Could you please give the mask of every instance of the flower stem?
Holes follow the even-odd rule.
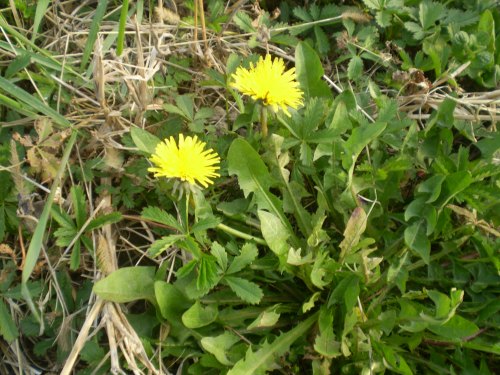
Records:
[[[261,108],[260,118],[261,126],[261,130],[263,138],[267,138],[268,134],[267,117],[267,107],[264,105],[262,105]]]
[[[227,233],[235,236],[236,237],[248,240],[252,240],[258,244],[264,245],[268,245],[264,239],[250,235],[228,226],[224,224],[221,223],[217,225],[217,228]]]
[[[186,233],[190,234],[189,233],[190,230],[189,225],[189,206],[190,194],[190,190],[188,189],[186,189],[184,193],[185,193],[185,200],[186,198],[185,205],[185,217],[186,223],[185,221],[186,229]]]

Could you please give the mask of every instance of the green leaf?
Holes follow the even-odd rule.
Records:
[[[53,206],[51,209],[51,215],[54,220],[63,228],[71,230],[76,230],[76,226],[72,219],[70,215],[69,215],[58,206]]]
[[[96,282],[92,290],[103,299],[114,302],[123,303],[144,299],[154,302],[155,298],[154,285],[155,267],[137,266],[133,267],[127,267],[118,269],[103,279]]]
[[[315,292],[309,299],[309,300],[305,302],[302,306],[302,312],[305,313],[314,307],[315,304],[320,297],[321,296],[321,292]]]
[[[330,42],[326,34],[320,26],[314,26],[313,30],[316,38],[317,49],[319,53],[323,56],[327,54],[329,52],[330,48]]]
[[[441,186],[443,182],[447,177],[443,175],[435,175],[420,184],[417,189],[418,192],[426,193],[430,194],[425,203],[431,203],[438,199],[441,192]]]
[[[154,281],[154,291],[156,300],[162,317],[168,320],[172,324],[177,325],[180,323],[182,314],[191,306],[189,301],[184,294],[181,293],[177,286],[163,281]]]
[[[5,72],[4,77],[8,79],[9,78],[13,77],[16,73],[25,68],[31,63],[31,58],[30,54],[27,53],[23,53],[19,55],[14,59],[12,61],[7,68]]]
[[[80,265],[81,249],[81,243],[80,239],[79,239],[75,241],[71,254],[70,263],[70,270],[74,271],[78,269]]]
[[[5,214],[5,206],[2,202],[2,204],[0,204],[0,241],[3,241],[5,234],[6,225]]]
[[[64,116],[21,88],[8,80],[1,76],[0,77],[0,90],[13,97],[19,101],[25,103],[29,108],[28,108],[30,112],[35,112],[41,113],[51,118],[56,123],[60,125],[64,128],[70,128],[72,125]]]
[[[141,217],[148,220],[162,224],[168,227],[178,231],[178,232],[183,233],[183,228],[175,218],[170,214],[163,210],[158,207],[154,207],[150,206],[143,209],[141,213]]]
[[[446,13],[444,5],[433,1],[423,0],[425,1],[420,2],[419,9],[419,19],[423,29],[427,30],[436,23],[436,21],[445,16],[447,12]]]
[[[87,64],[91,54],[94,48],[97,37],[99,31],[100,25],[104,17],[108,3],[108,0],[100,0],[97,4],[94,16],[92,17],[92,21],[83,52],[79,69],[83,71]]]
[[[159,138],[145,130],[138,127],[133,126],[130,130],[132,139],[134,143],[140,151],[144,152],[148,154],[154,154],[156,149],[157,144],[161,142]]]
[[[306,98],[315,97],[322,97],[331,98],[332,94],[330,89],[326,83],[322,79],[324,72],[320,59],[314,50],[305,42],[300,42],[296,48],[295,55],[297,79],[300,84],[300,87],[304,92]]]
[[[431,325],[427,328],[434,333],[448,339],[458,340],[467,337],[471,336],[477,333],[479,329],[476,324],[458,315],[455,315],[449,320],[444,324],[440,325]]]
[[[22,273],[22,281],[21,286],[22,294],[36,320],[40,322],[40,315],[34,305],[27,283],[33,271],[38,260],[43,243],[49,216],[56,192],[65,170],[67,166],[68,160],[77,138],[77,132],[73,131],[66,145],[63,155],[61,159],[59,168],[52,184],[51,189],[35,230],[34,232],[27,252],[26,259]]]
[[[278,217],[273,214],[263,210],[259,210],[258,215],[261,225],[261,232],[269,247],[278,257],[282,257],[286,255],[290,247],[291,246],[287,244],[287,240],[290,238],[290,234],[288,230],[283,224]]]
[[[313,19],[305,7],[294,7],[293,12],[294,15],[301,20],[306,22],[310,22],[314,21]]]
[[[247,327],[248,330],[252,330],[258,328],[271,327],[275,325],[278,321],[280,317],[280,313],[275,312],[279,306],[278,304],[267,309],[260,313],[258,317]]]
[[[399,374],[406,375],[413,375],[412,371],[405,360],[403,356],[397,353],[390,347],[386,345],[381,345],[384,355],[386,361],[389,369]]]
[[[341,302],[344,302],[345,310],[346,311],[350,312],[355,305],[360,292],[359,283],[359,277],[354,274],[349,274],[341,280],[332,292],[328,300],[327,306],[328,308],[332,306]]]
[[[264,343],[255,353],[249,348],[245,357],[236,363],[234,367],[230,369],[227,375],[263,375],[272,368],[276,358],[288,351],[290,346],[298,339],[306,334],[309,329],[314,323],[317,317],[317,313],[298,324],[295,328],[285,333],[281,334],[278,338],[274,340],[272,344]]]
[[[122,218],[122,214],[119,212],[112,212],[112,213],[104,215],[99,216],[95,218],[91,221],[90,222],[86,228],[86,232],[90,232],[105,225],[114,223],[119,222]]]
[[[361,57],[357,56],[353,56],[349,62],[348,67],[347,74],[349,79],[352,80],[357,80],[361,77],[363,70],[363,62],[361,58]]]
[[[260,209],[266,209],[279,218],[284,227],[291,228],[291,227],[281,208],[282,204],[278,198],[268,191],[274,182],[259,154],[243,139],[235,139],[230,146],[228,153],[228,171],[230,175],[238,175],[238,182],[246,198],[251,193],[255,194],[257,204]]]
[[[184,325],[188,328],[194,329],[199,328],[206,326],[210,324],[216,320],[218,315],[218,311],[216,305],[212,305],[202,306],[200,302],[196,301],[182,316],[182,321]]]
[[[382,8],[381,4],[381,0],[363,0],[363,3],[369,8],[375,10],[381,10]]]
[[[38,32],[39,27],[41,22],[43,18],[46,13],[47,8],[50,2],[50,0],[38,0],[36,9],[35,16],[32,28],[32,35],[31,40],[33,43],[36,39]]]
[[[77,228],[81,228],[84,224],[87,218],[87,213],[86,209],[85,198],[82,187],[77,185],[71,187],[70,191],[71,199],[73,204],[73,208],[75,215],[76,222]]]
[[[233,274],[239,272],[250,264],[257,258],[258,254],[258,250],[255,244],[251,243],[245,243],[241,249],[240,254],[235,257],[227,270],[226,274]]]
[[[339,258],[341,263],[346,256],[350,255],[351,251],[359,242],[361,236],[366,229],[367,221],[367,215],[362,207],[356,207],[353,212],[347,224],[343,234],[344,238],[339,246],[341,250]]]
[[[319,333],[316,337],[314,345],[314,349],[320,354],[328,358],[333,358],[341,355],[340,348],[340,343],[335,340],[335,335],[333,331],[333,309],[328,309],[323,306],[320,312],[318,320]]]
[[[227,331],[222,334],[218,336],[214,337],[203,337],[200,341],[201,345],[203,349],[212,354],[213,354],[220,363],[227,366],[231,366],[233,363],[227,358],[227,354],[232,346],[240,340],[239,336]]]
[[[255,304],[259,303],[263,296],[262,289],[256,284],[245,279],[239,277],[231,276],[227,276],[223,279],[228,285],[242,300],[251,304]]]
[[[237,175],[240,187],[243,191],[246,198],[249,194],[253,192],[267,192],[273,183],[273,181],[266,166],[257,152],[245,140],[237,138],[233,141],[228,152],[228,171],[230,175]]]
[[[227,267],[228,263],[227,253],[224,247],[222,246],[217,242],[213,242],[211,246],[211,253],[214,257],[221,268],[222,272],[226,272]]]
[[[167,250],[179,241],[184,239],[186,235],[168,235],[170,236],[165,236],[151,244],[148,250],[148,255],[151,257],[156,257],[162,253],[163,252]]]
[[[9,343],[13,342],[19,335],[19,333],[15,323],[14,322],[9,311],[2,298],[0,296],[0,335]]]
[[[408,30],[413,33],[413,35],[414,39],[419,40],[424,39],[425,37],[425,33],[422,27],[417,23],[413,22],[409,21],[411,22],[406,22],[404,23],[404,27]]]
[[[354,164],[362,150],[372,141],[380,135],[385,129],[387,124],[385,123],[376,122],[361,125],[353,130],[351,135],[344,144],[345,152],[342,158],[342,165],[347,171]]]
[[[425,220],[419,220],[411,225],[405,229],[404,236],[405,242],[407,246],[418,254],[423,260],[428,265],[430,261],[430,242],[426,234],[425,224]]]
[[[233,18],[234,23],[243,31],[247,33],[251,33],[256,31],[252,24],[252,20],[245,11],[238,11]]]
[[[213,256],[203,253],[198,268],[198,275],[196,285],[199,291],[203,292],[204,294],[207,293],[218,283],[219,279],[215,258]]]
[[[336,137],[343,134],[348,130],[352,128],[352,124],[349,118],[349,113],[348,115],[347,107],[344,101],[340,101],[337,106],[331,123],[330,122],[329,128],[333,130],[334,132],[333,136]]]
[[[440,201],[445,201],[441,205],[441,209],[454,197],[459,193],[464,190],[472,184],[473,180],[471,173],[468,171],[459,171],[446,176],[446,179],[444,183],[444,187]]]
[[[195,120],[194,115],[194,106],[193,99],[191,96],[187,95],[178,95],[175,100],[177,105],[177,106],[180,110],[182,116],[191,122]]]
[[[314,262],[312,253],[309,253],[303,257],[301,255],[302,249],[300,249],[300,248],[296,250],[291,247],[290,248],[287,257],[287,263],[293,265],[297,266],[301,266],[301,265]]]

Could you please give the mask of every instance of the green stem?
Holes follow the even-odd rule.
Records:
[[[224,224],[221,223],[217,225],[217,228],[227,233],[246,240],[251,240],[259,244],[268,246],[265,240],[261,238],[250,235],[228,226]]]
[[[119,57],[122,54],[125,34],[126,22],[128,14],[128,5],[129,1],[127,0],[123,0],[119,23],[119,27],[117,41],[117,47],[116,52]]]
[[[260,119],[261,125],[261,129],[262,135],[264,139],[267,138],[268,134],[268,127],[267,122],[268,118],[267,113],[267,107],[264,105],[262,105],[261,108]]]
[[[184,192],[185,194],[185,200],[186,198],[185,205],[185,224],[186,232],[188,235],[190,231],[189,224],[189,207],[190,191],[187,189],[186,188]]]

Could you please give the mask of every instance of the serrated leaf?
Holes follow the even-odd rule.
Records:
[[[185,236],[183,235],[168,235],[170,236],[165,236],[158,240],[157,240],[151,244],[148,250],[148,255],[152,257],[155,257],[167,250],[179,241],[185,238]]]
[[[135,267],[127,267],[118,269],[103,279],[96,282],[92,290],[101,298],[112,302],[123,303],[144,299],[155,302],[154,286],[155,267],[137,266]]]
[[[203,292],[205,295],[209,291],[217,284],[219,280],[219,276],[217,271],[216,262],[215,258],[211,255],[203,254],[200,260],[198,268],[198,275],[196,285],[199,291]]]
[[[183,233],[183,228],[179,223],[172,215],[161,209],[157,207],[150,206],[143,209],[141,213],[141,217],[147,220],[151,220],[151,221],[163,224],[179,232]]]
[[[99,216],[90,221],[90,222],[86,228],[86,232],[90,232],[105,225],[119,222],[122,218],[122,214],[119,212],[112,212],[112,213],[104,215]]]
[[[15,323],[14,322],[7,307],[1,297],[0,299],[0,335],[9,343],[15,340],[19,335],[19,333]]]
[[[309,299],[309,300],[302,305],[302,312],[305,313],[314,307],[314,306],[316,302],[319,298],[321,296],[321,292],[315,292]]]
[[[360,56],[355,55],[357,56],[353,56],[349,62],[347,72],[348,78],[351,80],[357,80],[360,78],[363,71],[363,62]]]
[[[318,47],[318,51],[321,55],[325,55],[329,52],[330,48],[330,43],[328,38],[326,34],[320,26],[315,26],[314,29],[314,33],[316,38],[316,42]]]
[[[363,3],[369,8],[375,10],[381,10],[381,7],[380,0],[363,0]]]
[[[447,13],[443,4],[431,1],[423,0],[425,1],[420,2],[419,7],[419,19],[423,29],[427,30],[436,23],[436,21],[443,17]]]
[[[418,24],[414,22],[409,21],[404,23],[404,27],[409,31],[413,33],[413,35],[414,39],[419,40],[423,39],[425,37],[425,33],[421,26]]]
[[[162,141],[157,137],[143,129],[133,126],[130,130],[131,136],[134,143],[139,150],[149,154],[154,154],[156,149],[157,144]]]
[[[234,23],[243,31],[249,33],[255,32],[256,31],[252,24],[252,20],[248,14],[246,12],[242,11],[238,11],[233,18]]]
[[[187,95],[178,95],[175,100],[177,105],[177,106],[181,111],[181,115],[185,118],[190,121],[194,121],[194,108],[193,99],[191,96]]]
[[[251,304],[255,304],[259,303],[263,296],[262,289],[256,284],[245,279],[239,277],[231,276],[227,276],[223,279],[233,291],[236,295],[246,302]]]
[[[228,268],[226,273],[229,275],[238,272],[250,264],[257,258],[258,254],[258,250],[255,244],[249,243],[245,243],[241,249],[240,254],[235,257]]]
[[[208,216],[210,217],[207,217],[197,221],[196,223],[192,225],[191,230],[191,231],[195,233],[198,232],[204,232],[209,229],[215,228],[215,227],[222,222],[219,218],[212,216]]]
[[[391,24],[393,17],[391,13],[387,11],[381,11],[376,13],[375,19],[377,23],[380,27],[385,28],[391,26]]]
[[[296,340],[306,334],[307,332],[316,320],[317,315],[315,314],[297,325],[296,327],[289,331],[280,335],[278,338],[273,341],[272,345],[266,342],[262,345],[260,349],[254,352],[249,348],[245,357],[236,363],[235,366],[228,371],[227,375],[263,375],[272,368],[275,360],[278,356],[283,355]]]
[[[340,343],[335,340],[335,335],[333,331],[333,312],[331,309],[327,309],[323,307],[320,311],[320,314],[318,319],[319,333],[316,337],[314,345],[314,349],[320,354],[328,358],[334,358],[341,355],[340,348]]]
[[[226,272],[228,262],[227,253],[224,247],[222,246],[217,242],[213,242],[211,246],[211,253],[214,257],[221,268],[222,272]]]
[[[313,19],[305,7],[296,7],[293,9],[293,13],[296,17],[305,22],[310,22],[314,21]]]

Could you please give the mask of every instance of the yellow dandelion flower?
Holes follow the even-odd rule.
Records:
[[[303,104],[303,92],[299,89],[299,84],[296,80],[295,68],[292,68],[285,72],[285,65],[283,59],[275,58],[273,62],[269,54],[264,58],[260,57],[256,65],[250,64],[250,69],[239,67],[232,76],[231,86],[245,95],[251,96],[255,100],[262,100],[263,105],[271,107],[276,113],[280,107],[289,117],[288,107],[297,108]]]
[[[206,144],[198,140],[197,136],[192,137],[188,135],[186,138],[180,133],[178,147],[174,138],[166,139],[158,144],[153,155],[149,160],[156,166],[148,168],[148,171],[153,172],[155,177],[177,178],[194,186],[197,182],[206,188],[209,184],[213,184],[212,178],[221,176],[217,172],[219,169],[220,158],[217,153],[211,149],[205,150]]]

